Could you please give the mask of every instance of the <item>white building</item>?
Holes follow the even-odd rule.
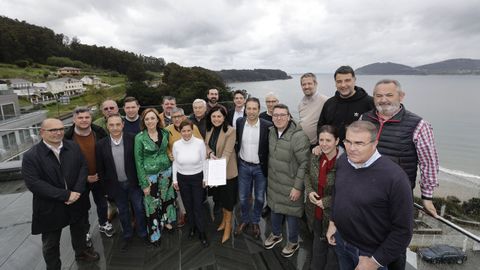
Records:
[[[9,88],[14,91],[13,92],[19,96],[24,96],[26,97],[32,95],[34,91],[33,86],[33,82],[24,79],[18,78],[13,78],[11,79],[5,79],[9,84]]]
[[[46,82],[47,90],[53,94],[55,96],[61,95],[70,96],[74,95],[83,94],[85,91],[82,81],[73,78],[65,77],[66,78],[61,78]]]
[[[92,76],[85,76],[80,79],[84,85],[89,85],[96,86],[101,84],[101,79],[98,77],[94,75]]]

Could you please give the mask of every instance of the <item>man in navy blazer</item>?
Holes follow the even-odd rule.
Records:
[[[108,196],[114,200],[117,205],[119,211],[119,215],[123,231],[123,243],[121,249],[124,252],[128,249],[133,233],[129,203],[131,203],[134,212],[137,235],[142,238],[145,238],[147,234],[145,222],[145,216],[143,202],[143,193],[139,185],[136,170],[134,156],[134,135],[128,132],[123,132],[124,124],[123,118],[118,113],[107,117],[107,126],[110,136],[104,138],[97,142],[96,147],[96,153],[97,169],[100,180],[104,187]]]
[[[25,153],[22,162],[22,173],[26,186],[33,194],[32,219],[32,234],[42,234],[42,250],[47,269],[61,269],[60,250],[60,241],[62,230],[65,226],[70,226],[71,241],[75,254],[76,260],[92,262],[99,260],[99,254],[92,249],[87,249],[84,231],[84,220],[88,218],[88,208],[83,201],[88,200],[88,194],[86,190],[86,181],[88,173],[87,165],[78,145],[72,141],[64,140],[64,125],[59,119],[47,119],[42,122],[40,133],[42,140]]]
[[[247,99],[246,104],[246,117],[239,118],[236,122],[236,130],[237,136],[236,151],[238,155],[238,183],[239,197],[241,209],[241,222],[235,230],[235,234],[239,235],[252,223],[253,237],[259,238],[261,234],[259,224],[265,199],[265,194],[267,182],[268,162],[268,143],[269,129],[272,125],[272,123],[259,118],[260,108],[260,101],[256,98],[252,97]],[[254,202],[253,213],[250,214],[250,200],[253,188],[255,200]]]

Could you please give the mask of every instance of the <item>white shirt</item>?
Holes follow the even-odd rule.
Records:
[[[356,169],[365,168],[371,166],[377,159],[381,157],[381,154],[377,151],[379,150],[375,150],[374,154],[364,163],[362,164],[357,164],[353,163],[349,158],[348,160],[348,156],[347,154],[347,159],[350,164]]]
[[[173,183],[177,183],[177,172],[183,175],[193,175],[202,172],[204,169],[204,164],[206,160],[206,147],[204,141],[193,136],[190,140],[186,141],[182,138],[174,143],[172,148],[172,152],[174,159],[172,166],[173,174]]]
[[[232,122],[232,125],[235,129],[236,127],[236,123],[237,119],[244,116],[244,111],[245,107],[244,107],[239,111],[238,112],[235,108]]]
[[[60,161],[59,154],[60,156],[61,149],[63,146],[63,142],[62,140],[58,148],[56,148],[56,147],[49,144],[43,140],[44,144],[53,152],[59,161]]]
[[[243,160],[250,163],[259,164],[260,162],[258,154],[259,147],[260,133],[260,122],[258,118],[256,124],[250,125],[246,120],[244,126],[242,138],[240,151],[239,152],[239,157]]]

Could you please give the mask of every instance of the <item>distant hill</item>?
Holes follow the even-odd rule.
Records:
[[[285,72],[281,70],[275,69],[261,69],[245,70],[247,69],[240,70],[233,69],[229,70],[225,70],[217,71],[217,74],[226,82],[241,82],[258,81],[277,80],[281,80],[289,79],[293,78]]]
[[[426,73],[406,65],[388,62],[385,63],[375,63],[367,65],[357,69],[355,72],[358,74],[371,75],[422,75]]]
[[[460,58],[458,59],[452,59],[435,63],[429,64],[424,65],[416,67],[418,69],[424,71],[429,74],[473,74],[480,75],[480,60]]]
[[[465,74],[480,75],[480,60],[460,58],[458,59],[451,59],[439,62],[413,67],[408,66],[396,63],[387,62],[385,63],[373,63],[356,69],[356,74],[371,75],[423,75],[440,74],[449,75],[447,74],[456,75],[463,75]]]

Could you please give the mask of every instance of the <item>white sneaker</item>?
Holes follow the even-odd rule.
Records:
[[[115,231],[111,223],[107,221],[103,226],[101,225],[99,225],[99,231],[103,233],[108,237],[112,237],[115,232]]]

